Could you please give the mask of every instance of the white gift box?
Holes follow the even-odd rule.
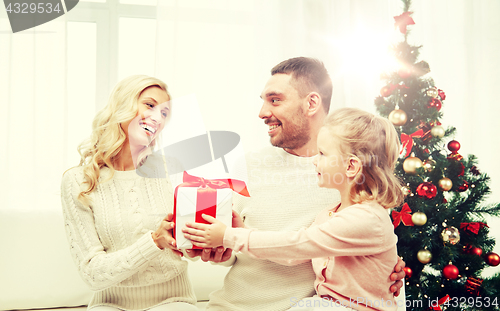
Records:
[[[212,189],[208,187],[180,187],[176,189],[175,206],[175,237],[178,249],[200,249],[192,244],[190,240],[185,238],[181,230],[187,222],[198,222],[207,223],[201,217],[202,214],[207,214],[212,216],[223,223],[228,227],[232,227],[232,200],[233,190],[229,188],[219,189]],[[212,197],[215,196],[215,200],[210,202],[206,202],[206,196],[199,194],[205,192],[210,192]],[[205,202],[200,201],[205,197]],[[214,202],[217,205],[213,206]]]

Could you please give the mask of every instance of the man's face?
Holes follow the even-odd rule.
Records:
[[[268,133],[270,137],[271,144],[274,146],[293,150],[304,146],[310,139],[310,126],[305,114],[305,109],[307,106],[307,97],[301,98],[297,90],[292,84],[292,76],[287,74],[275,74],[269,79],[262,92],[261,97],[264,101],[261,109],[259,115],[269,127]]]

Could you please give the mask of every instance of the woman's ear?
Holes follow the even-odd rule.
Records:
[[[346,176],[349,178],[353,178],[361,171],[362,165],[361,161],[359,158],[355,157],[350,157],[347,164],[346,172]]]

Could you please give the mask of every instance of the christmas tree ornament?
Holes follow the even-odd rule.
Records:
[[[414,25],[415,23],[411,16],[412,12],[405,12],[398,16],[394,16],[395,22],[395,27],[398,27],[401,33],[406,34],[408,25]]]
[[[453,280],[457,278],[459,274],[459,270],[455,265],[449,264],[443,268],[443,276],[447,279],[451,279]]]
[[[392,90],[389,86],[385,86],[383,87],[382,87],[380,91],[380,95],[383,97],[387,97],[391,95],[393,90],[393,88]]]
[[[406,202],[402,207],[400,212],[393,210],[391,214],[393,221],[394,228],[396,228],[402,221],[405,226],[413,226],[412,217],[411,212],[412,212],[408,204]]]
[[[445,129],[441,126],[439,125],[435,125],[431,130],[431,134],[433,137],[440,138],[444,137],[445,133]]]
[[[470,168],[470,172],[475,176],[476,176],[480,175],[480,173],[476,166],[475,165]]]
[[[473,254],[479,256],[481,256],[483,251],[482,250],[481,248],[476,247],[472,247],[471,252],[470,250],[471,254]]]
[[[427,96],[431,97],[432,98],[437,98],[438,96],[438,92],[437,88],[433,87],[431,88],[429,88],[426,92]]]
[[[443,90],[438,89],[438,94],[441,99],[441,100],[445,100],[446,98],[446,96]]]
[[[411,194],[411,189],[407,186],[402,186],[401,189],[405,197],[406,196],[408,195]]]
[[[406,155],[404,156],[408,157],[410,154],[414,143],[413,140],[414,137],[421,137],[423,133],[423,129],[420,129],[410,135],[403,133],[401,133],[401,145],[400,156],[406,149]]]
[[[424,61],[420,61],[414,65],[414,71],[417,76],[422,76],[430,72],[430,67],[428,63]]]
[[[485,261],[488,265],[493,266],[498,266],[500,263],[500,259],[499,255],[493,252],[489,252],[491,253],[486,254],[485,259]]]
[[[435,185],[430,182],[423,182],[417,187],[416,192],[420,197],[423,197],[427,199],[433,199],[437,194],[437,189]]]
[[[413,273],[412,269],[408,267],[404,267],[403,269],[405,273],[406,277],[407,278],[411,278]]]
[[[423,164],[421,160],[419,158],[415,157],[407,157],[403,163],[403,170],[408,174],[412,175],[416,175],[417,173],[417,169],[423,166]]]
[[[434,108],[438,110],[436,111],[440,111],[441,107],[442,109],[442,104],[440,100],[436,98],[432,98],[429,102],[427,107],[430,108]]]
[[[429,263],[432,259],[432,255],[430,251],[426,249],[421,249],[423,250],[419,250],[417,254],[417,258],[421,263],[425,264]]]
[[[423,162],[423,166],[426,171],[428,172],[432,172],[434,169],[436,165],[436,161],[434,161],[431,157]]]
[[[457,153],[460,148],[461,147],[459,142],[455,140],[453,140],[449,142],[447,146],[450,151],[454,154]]]
[[[397,126],[401,126],[407,123],[407,115],[404,110],[399,109],[395,109],[397,110],[393,110],[389,115],[388,118],[390,122]]]
[[[441,235],[443,242],[453,245],[457,244],[460,240],[460,234],[458,229],[452,226],[449,227],[444,229],[441,233]]]
[[[457,190],[459,192],[463,192],[467,190],[468,190],[469,186],[468,182],[467,181],[463,181],[462,185],[459,186]]]
[[[438,181],[438,187],[443,191],[450,191],[448,190],[452,189],[453,184],[450,178],[444,177]]]
[[[414,225],[419,226],[423,226],[427,221],[427,217],[425,213],[421,212],[415,212],[412,216],[412,221]]]
[[[480,294],[480,288],[482,284],[483,280],[482,279],[469,276],[467,279],[465,286],[466,291],[470,294],[477,296]]]
[[[468,223],[461,223],[460,225],[460,229],[468,234],[469,234],[469,232],[477,235],[479,232],[479,230],[485,227],[489,227],[486,223],[480,222],[472,222]]]

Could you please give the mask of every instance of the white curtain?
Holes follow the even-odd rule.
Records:
[[[267,129],[258,117],[261,101],[259,96],[273,66],[289,57],[304,56],[317,57],[324,62],[334,81],[333,109],[345,106],[359,107],[374,112],[373,100],[383,85],[378,76],[385,67],[381,59],[384,47],[402,37],[394,27],[394,16],[403,13],[400,0],[161,0],[154,9],[157,18],[146,23],[148,28],[124,27],[118,39],[113,35],[120,24],[107,24],[113,15],[103,11],[95,24],[67,23],[63,17],[22,33],[11,34],[6,14],[0,14],[0,81],[2,134],[0,139],[1,209],[21,209],[34,212],[38,209],[60,209],[59,188],[62,172],[78,163],[77,145],[89,134],[91,120],[97,109],[105,105],[106,95],[118,80],[131,73],[142,73],[139,64],[146,60],[153,62],[154,68],[146,71],[166,81],[174,97],[196,95],[206,130],[229,130],[240,134],[246,151],[268,145]],[[491,176],[492,193],[487,202],[500,202],[500,166],[497,161],[500,150],[496,136],[500,129],[497,89],[500,84],[500,62],[497,56],[500,46],[500,3],[496,0],[471,1],[467,0],[418,0],[412,6],[415,25],[409,26],[411,43],[422,46],[420,59],[430,63],[430,75],[447,96],[442,108],[444,126],[457,126],[456,140],[461,142],[461,155],[474,154],[479,157],[479,170]],[[500,240],[500,220],[489,220],[492,233]],[[80,28],[89,35],[76,38],[70,34]],[[74,10],[77,14],[89,8],[81,1]],[[137,49],[136,53],[128,58],[124,56],[129,49]],[[189,122],[189,115],[178,115],[182,118]],[[137,10],[147,15],[149,10]],[[122,18],[132,18],[125,13]]]

